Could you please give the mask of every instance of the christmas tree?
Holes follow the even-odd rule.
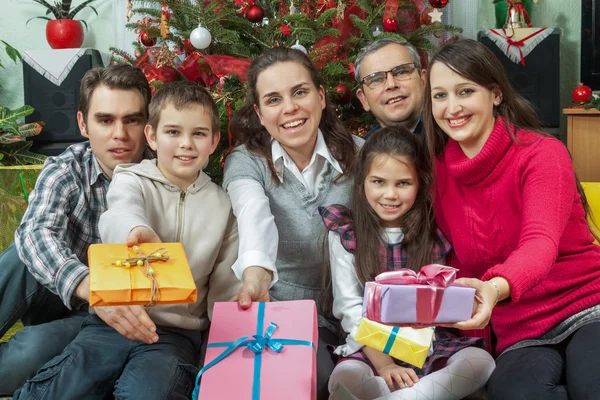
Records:
[[[137,14],[139,21],[127,23],[127,28],[134,30],[139,34],[134,56],[113,47],[113,61],[130,63],[142,69],[153,87],[179,79],[187,79],[200,83],[211,91],[219,107],[223,133],[220,145],[205,172],[219,182],[223,158],[233,145],[227,124],[232,114],[243,104],[245,93],[245,75],[251,62],[267,48],[283,46],[296,48],[307,53],[319,71],[326,91],[337,106],[337,111],[347,127],[357,134],[363,135],[375,121],[365,112],[353,94],[357,87],[354,77],[353,63],[360,49],[376,38],[388,36],[409,42],[422,52],[422,62],[426,65],[426,54],[435,48],[436,42],[447,40],[450,33],[459,32],[460,28],[440,24],[440,9],[446,6],[449,0],[142,0],[133,2],[128,0],[128,20]]]

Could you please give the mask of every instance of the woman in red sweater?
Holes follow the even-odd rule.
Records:
[[[540,132],[540,124],[532,107],[512,88],[500,62],[483,44],[470,40],[462,40],[444,45],[432,59],[428,70],[424,116],[428,147],[434,161],[437,185],[435,202],[437,223],[454,248],[452,265],[460,269],[461,282],[476,289],[478,301],[472,319],[455,325],[461,329],[481,329],[490,322],[497,339],[497,367],[488,384],[489,399],[592,399],[600,395],[600,247],[595,244],[586,219],[588,208],[586,198],[576,178],[568,151],[560,141]]]

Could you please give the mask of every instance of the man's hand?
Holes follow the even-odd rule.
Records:
[[[127,246],[131,246],[136,245],[142,243],[160,243],[162,242],[158,235],[151,229],[147,227],[143,226],[137,226],[131,230],[127,239]]]
[[[245,269],[243,275],[243,284],[237,294],[231,301],[237,301],[242,309],[248,309],[253,301],[262,302],[269,302],[269,291],[273,276],[272,272],[261,267],[256,266],[252,266]]]
[[[158,341],[158,336],[156,333],[156,327],[142,306],[104,306],[102,307],[94,307],[96,314],[110,326],[116,330],[122,335],[132,340],[138,340],[150,344],[154,343]]]

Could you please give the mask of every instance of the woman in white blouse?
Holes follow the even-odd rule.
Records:
[[[350,205],[352,183],[348,175],[362,140],[353,136],[343,127],[325,94],[316,70],[304,53],[293,49],[279,47],[268,50],[251,64],[248,76],[248,90],[245,106],[232,118],[232,130],[238,145],[225,161],[224,186],[231,198],[234,212],[238,220],[240,239],[239,257],[233,268],[238,278],[242,278],[246,269],[252,267],[261,267],[272,272],[273,276],[270,297],[272,301],[285,300],[314,299],[319,304],[322,279],[323,257],[322,241],[324,226],[318,211],[319,207],[334,204]],[[334,366],[327,345],[338,345],[340,328],[333,317],[319,312],[319,343],[317,357],[317,387],[318,399],[327,399],[327,380]]]

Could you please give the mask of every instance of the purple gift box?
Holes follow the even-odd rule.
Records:
[[[472,314],[475,289],[453,282],[457,272],[455,268],[434,264],[423,267],[418,273],[408,269],[386,272],[377,276],[375,282],[367,282],[365,286],[365,295],[363,305],[363,317],[386,324],[408,324],[429,325],[453,323],[470,319]]]

